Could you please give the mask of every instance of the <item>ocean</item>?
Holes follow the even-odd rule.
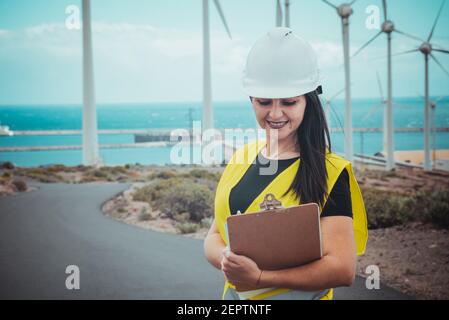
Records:
[[[97,105],[98,129],[124,129],[189,128],[189,108],[193,120],[202,120],[201,101],[181,103],[102,104]],[[81,130],[82,122],[82,105],[23,105],[19,106],[3,105],[0,109],[0,125],[6,125],[12,130]],[[121,165],[129,163],[152,164],[170,164],[170,147],[100,149],[100,156],[106,165]],[[51,151],[0,152],[0,161],[10,161],[19,166],[35,166],[53,164],[76,165],[81,164],[81,150],[59,150]],[[249,100],[240,102],[214,102],[214,124],[216,128],[255,128],[255,117]],[[396,98],[394,108],[394,128],[423,128],[424,109],[422,98]],[[0,147],[22,146],[81,145],[81,135],[66,136],[0,136]],[[381,103],[380,99],[353,99],[353,128],[382,128],[383,108],[379,106],[375,112],[368,116],[375,106]],[[354,152],[372,155],[382,149],[382,133],[364,133],[362,142],[362,134],[354,133]],[[423,148],[423,133],[415,132],[411,133],[395,133],[395,150],[418,150]],[[449,96],[438,101],[434,118],[436,127],[449,127]],[[340,99],[332,102],[330,127],[342,127],[344,123],[344,101]],[[131,134],[99,135],[99,144],[133,143],[135,137]],[[438,132],[435,137],[435,149],[449,149],[449,132]],[[344,133],[333,133],[331,136],[332,148],[335,152],[344,152]]]

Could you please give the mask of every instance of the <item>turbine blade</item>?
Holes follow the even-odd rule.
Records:
[[[229,38],[233,39],[231,34],[230,31],[226,22],[226,20],[220,5],[219,0],[214,0],[215,5],[223,23],[226,30],[228,34]]]
[[[383,107],[383,103],[376,105],[372,107],[368,113],[364,116],[362,120],[364,121],[370,117],[375,113],[382,107]]]
[[[332,96],[329,100],[330,101],[334,99],[338,96],[343,92],[344,92],[346,88],[343,88],[340,90]]]
[[[418,52],[420,50],[418,49],[411,49],[413,50],[408,50],[406,51],[393,54],[392,55],[392,56],[396,56],[410,53],[414,52]]]
[[[349,5],[351,6],[358,0],[354,0],[350,2]]]
[[[432,53],[430,55],[432,59],[436,62],[445,73],[449,76],[449,73],[444,67],[437,59]]]
[[[321,1],[332,7],[335,9],[337,9],[337,6],[336,6],[328,1],[327,0],[323,0]]]
[[[426,41],[418,37],[404,32],[395,28],[394,31],[405,36],[409,38],[423,42],[424,42]]]
[[[449,50],[439,49],[434,48],[431,50],[436,51],[449,54]]]
[[[430,41],[433,35],[433,33],[438,21],[444,5],[446,0],[443,0],[439,10],[437,16],[435,20],[432,28],[428,38],[427,41],[428,42]]]
[[[382,100],[382,102],[385,101],[385,100],[382,87],[378,71],[376,71],[377,81],[379,90]]]
[[[368,41],[360,48],[356,51],[357,52],[353,54],[351,58],[353,58],[358,54],[367,46],[377,38],[382,32],[383,31],[379,31],[377,34]]]
[[[276,7],[276,27],[281,27],[282,25],[282,9],[280,1],[281,0],[277,0]]]
[[[386,0],[383,0],[382,3],[383,7],[384,21],[388,20],[387,19],[387,5]]]

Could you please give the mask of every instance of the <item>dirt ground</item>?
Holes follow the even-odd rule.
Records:
[[[370,230],[366,253],[358,259],[358,274],[365,275],[366,266],[377,265],[380,271],[380,278],[381,282],[419,299],[449,299],[449,234],[448,230],[437,229],[428,224],[416,223],[408,223],[408,224],[384,229]]]
[[[357,180],[361,188],[374,188],[381,191],[392,191],[397,193],[408,194],[418,191],[431,191],[438,187],[449,186],[449,173],[442,171],[423,171],[422,169],[414,168],[402,168],[391,172],[387,172],[378,170],[356,170]]]

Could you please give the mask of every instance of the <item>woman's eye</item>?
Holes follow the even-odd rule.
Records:
[[[271,103],[271,101],[269,100],[265,101],[259,101],[259,104],[265,106],[272,104]]]
[[[283,104],[285,106],[292,106],[296,104],[296,101],[284,101]]]

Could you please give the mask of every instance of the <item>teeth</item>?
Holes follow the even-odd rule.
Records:
[[[270,127],[279,128],[283,127],[287,122],[288,124],[288,121],[275,122],[271,121],[266,121],[269,123]]]

